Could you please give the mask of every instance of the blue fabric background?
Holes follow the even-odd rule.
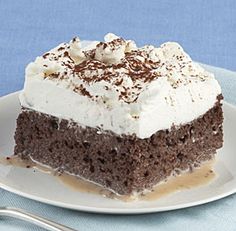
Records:
[[[0,68],[1,72],[0,77],[0,96],[22,88],[25,65],[31,61],[36,57],[61,42],[68,41],[74,36],[78,35],[83,39],[94,39],[101,40],[107,32],[113,32],[126,38],[135,39],[140,46],[148,43],[157,45],[166,41],[179,41],[193,59],[200,62],[233,70],[236,70],[236,64],[235,60],[236,54],[236,0],[217,0],[213,1],[201,0],[161,0],[157,1],[131,0],[97,0],[77,1],[69,0],[65,1],[55,0],[23,0],[19,1],[7,0],[0,0],[0,59],[1,63]]]
[[[193,1],[187,0],[168,0],[150,1],[130,0],[124,1],[120,0],[112,1],[106,0],[76,1],[71,0],[65,1],[48,0],[26,1],[0,0],[0,96],[21,89],[24,81],[24,71],[25,65],[44,52],[61,42],[67,41],[78,34],[82,39],[94,39],[101,40],[106,32],[113,32],[126,38],[135,39],[140,46],[147,43],[158,45],[166,41],[177,41],[181,44],[194,60],[236,71],[236,64],[235,60],[236,54],[235,43],[236,33],[236,0],[215,1],[197,0]],[[91,230],[141,230],[227,230],[231,231],[236,230],[236,195],[210,204],[182,210],[148,215],[128,216],[114,216],[90,214],[66,210],[25,199],[0,189],[0,206],[12,205],[21,207],[71,226],[82,231]],[[220,69],[210,68],[221,82],[227,100],[236,104],[236,73],[225,71]],[[0,219],[0,231],[10,230],[43,230],[30,225],[10,219]]]

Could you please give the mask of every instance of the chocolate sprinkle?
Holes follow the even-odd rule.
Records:
[[[46,53],[42,56],[44,59],[48,58],[46,57],[50,55],[50,53]]]

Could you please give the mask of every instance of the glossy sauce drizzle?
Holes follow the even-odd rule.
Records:
[[[124,196],[118,195],[100,186],[93,183],[67,173],[60,173],[48,167],[41,165],[29,160],[25,161],[16,156],[15,156],[5,158],[1,157],[0,160],[0,164],[7,165],[11,165],[17,167],[30,168],[34,168],[44,172],[50,174],[54,175],[60,182],[74,190],[86,193],[98,194],[107,197],[121,200],[125,201],[142,200],[146,200],[150,201],[158,199],[162,197],[178,191],[187,190],[196,187],[208,184],[214,179],[216,175],[212,169],[213,161],[206,162],[199,168],[195,169],[191,172],[187,172],[177,176],[171,177],[166,181],[160,183],[147,193],[133,196]]]

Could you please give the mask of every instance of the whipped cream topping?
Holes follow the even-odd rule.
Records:
[[[149,45],[139,48],[130,40],[125,40],[112,34],[106,34],[104,42],[91,42],[85,46],[78,38],[74,38],[68,43],[61,44],[29,64],[26,69],[26,78],[24,90],[20,97],[21,105],[41,112],[67,119],[71,119],[85,126],[98,127],[120,134],[135,134],[141,138],[147,138],[160,129],[167,129],[174,125],[187,123],[202,115],[215,104],[217,95],[221,93],[220,87],[212,74],[206,71],[199,65],[191,60],[179,44],[172,42],[163,43],[159,48]]]

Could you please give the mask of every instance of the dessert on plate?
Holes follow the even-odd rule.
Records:
[[[14,154],[25,160],[30,160],[50,167],[60,172],[65,172],[95,183],[119,195],[136,195],[147,191],[170,176],[194,169],[206,161],[214,158],[217,149],[222,148],[223,140],[222,124],[223,120],[221,88],[213,75],[205,70],[198,64],[192,61],[179,44],[172,42],[167,42],[158,47],[147,45],[139,48],[133,41],[124,39],[111,34],[106,34],[104,42],[97,42],[83,43],[77,36],[68,43],[63,43],[41,56],[27,66],[24,89],[20,94],[21,112],[18,117],[15,138],[16,144]]]

